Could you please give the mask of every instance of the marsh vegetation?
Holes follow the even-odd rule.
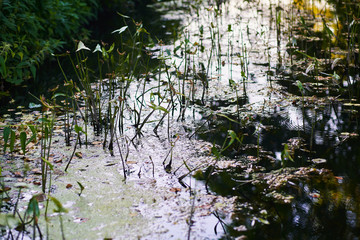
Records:
[[[355,239],[360,234],[359,181],[360,166],[359,139],[359,27],[360,15],[359,2],[322,0],[284,1],[198,1],[161,1],[147,5],[145,9],[157,17],[145,22],[123,13],[117,12],[117,23],[106,42],[76,39],[74,51],[53,53],[61,75],[58,85],[40,96],[32,94],[30,106],[11,109],[1,117],[2,148],[1,177],[1,233],[3,238],[68,238],[191,239],[303,239],[336,238]]]

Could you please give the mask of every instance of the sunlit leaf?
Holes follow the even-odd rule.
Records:
[[[340,80],[340,76],[334,71],[333,76],[332,74],[333,79],[336,81],[337,85],[339,80]]]
[[[31,109],[35,108],[39,108],[43,105],[39,104],[36,104],[32,102],[29,103],[29,108]]]
[[[315,64],[310,64],[307,68],[305,72],[307,75],[311,70],[312,72],[315,68]]]
[[[128,27],[129,26],[124,26],[119,29],[113,31],[112,33],[116,33],[120,34],[124,32]]]
[[[102,52],[101,46],[98,44],[97,43],[95,50],[94,49],[93,53],[98,52]]]
[[[82,41],[79,41],[78,46],[76,52],[80,51],[81,50],[86,50],[90,51],[90,48],[86,47]]]
[[[324,29],[329,36],[335,36],[332,30],[329,28],[324,19],[323,20]]]
[[[124,18],[130,18],[130,17],[122,14],[118,12],[117,13],[117,14]]]
[[[52,97],[52,99],[54,99],[58,97],[66,97],[67,95],[63,93],[55,93]]]
[[[335,59],[334,60],[332,64],[331,67],[332,70],[336,67],[338,62],[341,61],[341,58],[337,58]]]
[[[293,158],[291,157],[290,152],[288,145],[289,144],[285,144],[284,147],[283,151],[281,153],[281,158],[282,162],[285,162],[285,160],[289,160],[293,162],[294,162]]]
[[[304,91],[304,89],[302,84],[301,81],[297,80],[296,82],[298,87],[302,94]]]
[[[316,164],[320,164],[328,162],[326,161],[328,160],[321,158],[314,158],[316,159],[312,159],[311,161]]]
[[[236,140],[240,143],[241,142],[236,133],[232,130],[228,130],[228,134],[231,138],[231,142],[234,142]]]
[[[261,218],[257,218],[260,222],[267,225],[270,224],[268,220]]]

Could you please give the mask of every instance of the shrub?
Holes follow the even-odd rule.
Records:
[[[18,85],[27,79],[36,76],[36,68],[44,59],[48,55],[54,51],[59,49],[66,43],[64,40],[71,39],[72,36],[79,31],[80,27],[84,24],[91,18],[95,16],[95,12],[97,8],[97,0],[0,0],[0,76],[1,82],[6,81],[10,83]]]

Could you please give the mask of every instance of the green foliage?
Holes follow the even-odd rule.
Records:
[[[25,155],[26,149],[26,143],[27,135],[25,131],[23,131],[20,133],[20,137],[21,149],[22,149],[23,155]]]
[[[78,184],[80,188],[80,192],[78,194],[80,197],[82,193],[85,188],[81,183],[77,181]]]
[[[281,161],[282,167],[285,167],[286,163],[286,161],[290,161],[294,162],[294,160],[292,156],[291,157],[291,152],[287,143],[286,145],[285,143],[283,151],[281,153]]]
[[[34,220],[40,216],[40,211],[38,201],[36,197],[37,196],[33,196],[30,200],[28,206],[27,211],[26,209],[26,214],[30,217],[34,218]]]
[[[0,4],[0,79],[15,84],[19,84],[29,78],[36,76],[36,67],[51,53],[61,48],[65,43],[70,41],[74,34],[79,31],[80,27],[87,22],[89,18],[94,16],[94,10],[97,5],[97,0],[59,0],[55,1],[51,0],[2,0]]]
[[[50,198],[55,205],[55,207],[54,212],[59,213],[67,213],[68,211],[67,209],[63,207],[63,206],[59,200],[55,198],[50,196],[49,198]]]

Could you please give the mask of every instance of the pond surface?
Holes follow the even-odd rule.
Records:
[[[227,1],[182,1],[160,2],[150,6],[151,11],[160,11],[157,19],[166,35],[171,37],[145,47],[146,53],[155,64],[138,63],[141,74],[136,75],[137,60],[129,72],[113,79],[104,79],[102,91],[93,86],[96,92],[103,92],[102,101],[111,104],[103,114],[110,119],[106,124],[111,125],[113,110],[116,123],[108,135],[99,134],[89,126],[88,134],[81,136],[82,142],[89,141],[89,146],[79,147],[67,173],[62,171],[77,145],[75,134],[71,139],[71,146],[64,147],[66,114],[58,114],[52,149],[52,161],[60,171],[54,173],[50,194],[58,199],[70,211],[63,215],[63,232],[59,223],[59,214],[50,215],[49,224],[40,223],[42,230],[55,238],[60,238],[62,232],[70,238],[159,239],[328,239],[357,239],[360,234],[360,196],[359,103],[359,38],[358,33],[359,3],[324,1]],[[5,154],[8,165],[2,165],[4,179],[10,186],[15,181],[40,182],[39,176],[15,175],[23,166],[21,156]],[[31,169],[39,165],[35,160],[40,158],[39,147],[29,151]],[[20,203],[20,211],[24,212],[30,196],[41,191],[32,187]],[[84,129],[86,125],[78,112],[72,115]],[[159,24],[145,29],[152,34],[159,30]],[[78,181],[86,188],[79,194]],[[129,52],[130,57],[121,59],[125,63],[133,59]],[[86,111],[86,105],[80,102],[82,111]],[[3,119],[4,124],[10,124],[10,119]],[[116,138],[109,136],[114,130]],[[36,122],[40,115],[30,120]]]

